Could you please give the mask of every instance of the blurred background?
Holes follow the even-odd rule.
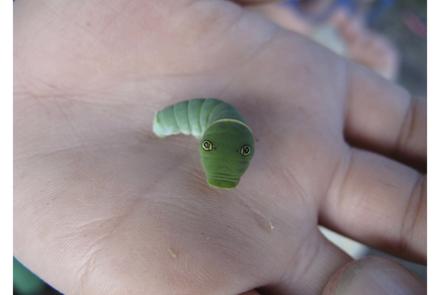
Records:
[[[304,35],[329,48],[339,54],[355,62],[371,68],[386,78],[397,82],[405,87],[414,95],[422,99],[426,98],[427,86],[427,26],[426,13],[427,7],[426,0],[288,0],[254,9],[284,27]],[[27,295],[60,294],[42,281],[28,270],[19,261],[14,258],[14,294]],[[322,230],[327,237],[342,248],[354,258],[359,258],[366,255],[379,255],[390,256],[355,242],[322,228]],[[397,260],[426,281],[426,266],[414,264],[397,258],[392,258]]]
[[[372,29],[382,33],[394,43],[400,54],[400,70],[398,74],[397,81],[415,95],[426,99],[427,87],[427,19],[426,15],[427,7],[426,0],[396,0],[394,5],[385,11],[374,20],[371,24]]]

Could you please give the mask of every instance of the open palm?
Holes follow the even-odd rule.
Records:
[[[424,179],[417,171],[379,155],[352,148],[344,139],[355,140],[376,151],[422,162],[427,156],[417,117],[421,109],[405,92],[363,69],[355,67],[315,44],[284,31],[233,3],[224,1],[114,1],[99,2],[87,1],[21,1],[15,4],[15,127],[15,255],[54,286],[67,293],[104,294],[235,294],[259,287],[281,294],[316,294],[323,288],[331,274],[351,259],[321,236],[317,228],[318,221],[350,236],[375,246],[380,246],[420,261],[426,257],[426,226],[422,212],[427,200],[423,195]],[[248,121],[256,138],[255,157],[235,190],[218,190],[208,187],[200,166],[197,141],[193,138],[180,136],[163,139],[155,138],[151,129],[154,112],[172,103],[196,97],[217,97],[234,105]]]

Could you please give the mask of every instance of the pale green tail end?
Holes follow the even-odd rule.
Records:
[[[153,122],[153,132],[159,137],[164,137],[181,133],[181,132],[175,118],[174,114],[174,110],[173,106],[169,106],[160,111],[155,114]]]
[[[190,135],[200,138],[204,130],[204,126],[201,126],[199,118],[201,106],[205,100],[203,99],[194,99],[192,100],[182,101],[164,108],[155,114],[153,124],[153,131],[157,136],[162,137],[179,134]]]
[[[157,136],[163,138],[161,137],[165,137],[164,132],[161,126],[158,121],[157,114],[158,113],[155,113],[153,123],[153,133]]]

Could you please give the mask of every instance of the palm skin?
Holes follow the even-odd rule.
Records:
[[[328,51],[280,29],[232,3],[219,1],[110,1],[103,4],[78,1],[32,3],[24,1],[16,3],[15,26],[15,99],[14,103],[15,125],[14,175],[15,179],[15,255],[56,287],[69,294],[236,294],[262,286],[269,292],[280,294],[316,294],[322,289],[329,276],[350,259],[322,238],[317,229],[320,208],[330,189],[339,165],[351,156],[344,138],[348,64]],[[248,170],[235,190],[217,190],[208,187],[200,164],[197,141],[193,138],[181,136],[159,139],[151,131],[154,112],[172,103],[194,97],[217,97],[234,105],[248,121],[256,137],[255,154]]]

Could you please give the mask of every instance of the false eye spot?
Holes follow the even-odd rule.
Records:
[[[204,140],[204,142],[203,140],[201,146],[204,151],[212,151],[214,148],[214,146],[212,142],[208,140]]]
[[[243,145],[240,149],[240,154],[243,156],[248,156],[251,152],[251,147],[248,145]]]

